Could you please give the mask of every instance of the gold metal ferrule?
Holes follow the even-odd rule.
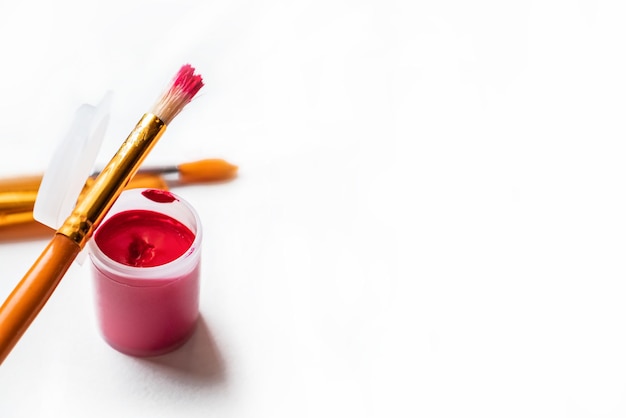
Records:
[[[142,117],[116,154],[93,182],[89,184],[79,198],[74,210],[57,232],[67,236],[83,248],[95,229],[103,219],[115,201],[132,178],[147,155],[164,132],[166,127],[165,123],[156,116],[148,113]]]
[[[5,212],[11,212],[29,209],[32,209],[37,195],[37,190],[31,191],[24,190],[26,191],[4,192],[0,192],[0,213]]]

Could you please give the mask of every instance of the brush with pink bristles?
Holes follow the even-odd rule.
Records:
[[[167,89],[149,112],[142,117],[116,154],[80,198],[73,211],[29,270],[0,307],[0,364],[4,360],[43,307],[66,272],[122,191],[124,187],[136,173],[140,165],[171,122],[193,98],[203,85],[202,79],[190,65],[183,65]]]

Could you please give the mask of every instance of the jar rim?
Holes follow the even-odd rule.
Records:
[[[124,264],[114,260],[104,253],[93,238],[89,241],[87,246],[90,258],[95,267],[103,273],[110,277],[112,272],[116,279],[110,278],[126,285],[148,286],[147,278],[152,285],[162,282],[162,284],[168,283],[187,274],[195,268],[201,252],[202,226],[198,213],[187,201],[174,193],[168,191],[176,200],[182,209],[189,213],[192,225],[184,224],[191,229],[194,234],[194,239],[188,249],[182,254],[173,260],[161,265],[146,267],[137,267]],[[160,213],[175,219],[171,214],[159,210],[159,208],[165,209],[167,205],[172,203],[154,202],[141,194],[146,190],[156,190],[143,188],[127,190],[123,192],[100,225],[101,227],[114,215],[129,210],[145,208],[136,208],[121,209],[134,199],[140,198],[145,200],[137,200],[137,203],[144,203],[150,207],[144,209]]]

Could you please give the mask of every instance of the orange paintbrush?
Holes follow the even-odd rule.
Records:
[[[174,186],[223,181],[233,178],[239,168],[222,159],[205,159],[196,161],[187,162],[176,165],[140,168],[126,188],[156,188],[165,189]],[[0,233],[3,228],[33,222],[33,209],[42,178],[41,176],[24,176],[12,178],[0,179]],[[87,185],[91,184],[99,172],[95,172],[89,179]]]

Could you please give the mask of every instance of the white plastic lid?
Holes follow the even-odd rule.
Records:
[[[109,120],[112,93],[108,91],[97,106],[83,104],[77,109],[74,120],[65,138],[60,142],[42,179],[33,210],[33,216],[35,220],[55,230],[59,228],[71,213],[86,181],[93,169],[97,155],[100,149]]]

